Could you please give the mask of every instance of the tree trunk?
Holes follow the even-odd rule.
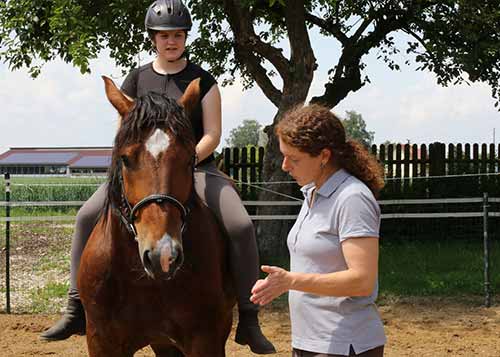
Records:
[[[276,220],[261,220],[256,222],[256,232],[259,249],[261,264],[284,264],[288,265],[288,251],[286,241],[289,231],[296,220]],[[297,98],[294,103],[290,103],[281,107],[275,117],[272,125],[268,126],[265,130],[269,139],[266,147],[264,164],[263,177],[265,182],[288,181],[294,181],[293,178],[281,169],[281,164],[283,159],[279,149],[279,143],[278,139],[274,133],[274,126],[288,109],[304,101]],[[257,215],[292,215],[298,213],[300,206],[258,206]],[[273,190],[279,193],[299,198],[303,198],[298,185],[295,183],[287,183],[276,185],[263,185],[264,188]],[[259,201],[284,201],[290,199],[275,193],[265,191],[261,191],[258,197]]]

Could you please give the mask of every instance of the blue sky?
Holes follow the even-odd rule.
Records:
[[[464,85],[445,88],[438,85],[434,76],[427,72],[415,72],[416,65],[408,66],[402,65],[406,57],[400,56],[399,61],[403,71],[392,71],[383,63],[376,60],[376,53],[371,53],[365,58],[366,72],[372,81],[356,93],[352,93],[333,110],[342,118],[347,110],[353,110],[362,114],[369,130],[375,132],[375,143],[381,143],[387,140],[394,142],[428,143],[438,141],[449,143],[482,142],[493,142],[493,127],[500,134],[500,113],[495,109],[490,88],[483,84]],[[10,71],[5,63],[0,64],[0,94],[2,109],[0,120],[0,153],[11,147],[40,146],[111,146],[116,126],[117,116],[105,97],[101,75],[112,76],[119,85],[123,79],[120,70],[104,52],[99,58],[91,63],[92,74],[81,75],[77,69],[61,61],[55,61],[46,65],[37,79],[31,79],[26,70]],[[276,109],[257,87],[243,92],[241,83],[237,81],[233,86],[221,88],[223,103],[223,130],[222,147],[231,129],[241,124],[244,119],[256,119],[264,125],[271,123]],[[310,96],[321,94],[329,68],[335,64],[339,51],[334,41],[313,34],[311,39],[319,65],[310,92]]]

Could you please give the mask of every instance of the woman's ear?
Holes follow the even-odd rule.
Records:
[[[328,164],[328,162],[330,162],[332,158],[332,154],[331,149],[327,148],[323,148],[320,154],[321,156],[321,160],[322,164]]]

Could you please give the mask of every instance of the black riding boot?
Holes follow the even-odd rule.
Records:
[[[49,329],[45,331],[40,335],[40,339],[46,341],[57,341],[66,339],[75,334],[80,335],[85,335],[86,325],[85,311],[81,302],[80,299],[69,297],[66,311],[56,324]]]
[[[242,345],[249,345],[251,351],[257,354],[271,354],[276,353],[275,347],[273,345],[263,334],[260,328],[258,318],[258,308],[255,304],[254,306],[239,311],[239,320],[235,336],[235,342]]]

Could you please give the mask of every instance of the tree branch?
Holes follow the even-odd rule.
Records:
[[[235,38],[235,55],[239,62],[246,66],[259,86],[274,105],[278,107],[281,101],[282,93],[274,86],[261,62],[261,57],[269,61],[276,69],[285,82],[289,76],[289,63],[280,50],[262,41],[255,33],[250,12],[242,7],[237,0],[224,0],[224,5],[233,34]]]
[[[351,38],[348,40],[355,42],[359,40],[366,29],[371,23],[374,19],[369,16],[368,18],[364,19],[362,23]]]
[[[253,17],[248,9],[242,7],[239,1],[229,0],[225,0],[224,3],[225,8],[229,16],[229,20],[237,41],[244,45],[248,45],[252,50],[269,61],[276,69],[282,77],[286,76],[290,65],[287,59],[283,56],[282,51],[261,40],[259,36],[256,35],[253,25]],[[238,31],[233,30],[238,29]]]
[[[330,22],[320,18],[310,13],[306,13],[305,16],[306,20],[322,29],[323,30],[329,33],[333,36],[344,46],[348,42],[348,38],[342,31],[340,26],[336,23]]]
[[[303,101],[307,96],[310,85],[312,81],[314,72],[317,67],[316,60],[311,45],[305,18],[306,14],[304,0],[287,0],[286,5],[284,8],[285,22],[288,34],[291,51],[291,56],[290,61],[292,65],[290,69],[291,74],[290,78],[291,82],[285,81],[284,89],[296,92],[292,95],[295,97],[303,97]]]
[[[405,11],[398,12],[389,17],[379,16],[378,18],[373,15],[378,13],[382,15],[387,16],[387,12],[377,12],[373,13],[366,19],[362,23],[353,36],[349,38],[348,44],[342,49],[342,54],[336,67],[333,79],[325,85],[325,91],[323,95],[311,98],[311,102],[320,103],[328,107],[332,108],[348,95],[349,92],[356,91],[361,88],[364,84],[361,79],[360,65],[362,56],[368,53],[369,50],[379,45],[390,32],[406,27],[413,17],[427,7],[432,6],[431,3],[416,1]],[[373,31],[365,36],[361,35],[372,21],[376,21]]]

